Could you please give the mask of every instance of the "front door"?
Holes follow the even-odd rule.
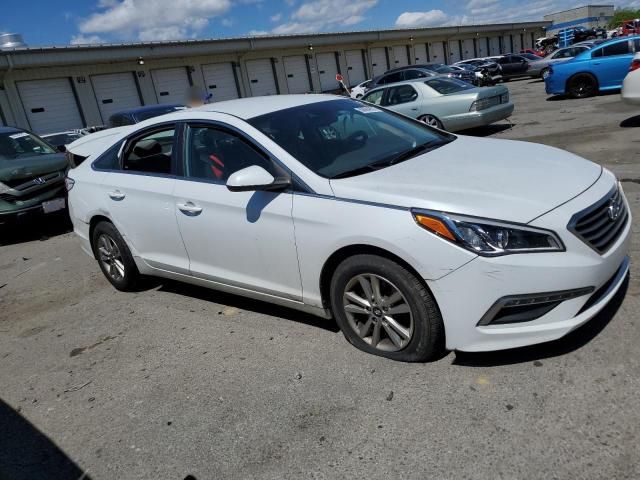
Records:
[[[175,179],[172,175],[174,167],[174,148],[175,124],[169,124],[146,130],[127,142],[122,151],[118,169],[113,169],[105,172],[101,186],[105,207],[118,230],[132,249],[134,255],[138,255],[152,267],[188,274],[188,261],[186,251],[179,232],[174,210],[173,191]]]
[[[292,216],[292,194],[285,192],[252,191],[248,192],[230,192],[225,185],[227,179],[234,172],[252,165],[258,165],[273,173],[275,168],[271,159],[251,142],[235,131],[220,125],[192,124],[187,128],[184,155],[184,176],[177,180],[174,193],[176,213],[180,230],[189,255],[191,275],[198,277],[250,290],[301,301],[302,295]]]

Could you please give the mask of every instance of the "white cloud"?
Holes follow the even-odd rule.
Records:
[[[184,38],[193,35],[207,26],[210,18],[222,15],[231,8],[231,0],[100,0],[98,7],[101,11],[92,15],[81,22],[79,28],[81,34],[110,34],[128,38],[137,38],[141,40],[160,40]]]
[[[271,16],[270,19],[273,22],[279,22],[282,18],[282,14],[280,13],[278,13]]]
[[[396,27],[405,28],[425,27],[442,25],[450,21],[450,17],[444,12],[441,10],[435,9],[430,11],[418,12],[405,12],[398,16],[395,23]]]
[[[271,32],[264,30],[250,30],[248,33],[249,36],[262,36],[267,35]]]
[[[97,35],[90,35],[86,36],[81,34],[77,35],[73,35],[71,39],[70,44],[75,45],[80,45],[95,44],[104,43],[103,39]]]
[[[221,20],[221,25],[228,28],[232,26],[233,25],[233,21],[232,20],[228,18],[225,18]]]
[[[346,2],[342,0],[312,0],[301,4],[291,15],[289,21],[275,27],[271,32],[276,34],[309,33],[338,28],[358,24],[365,20],[365,13],[377,4],[379,0],[351,0]],[[293,2],[285,0],[289,4],[293,6]]]

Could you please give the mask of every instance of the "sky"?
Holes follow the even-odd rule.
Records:
[[[2,15],[0,19],[0,32],[22,33],[28,45],[54,45],[230,37],[237,36],[363,30],[386,28],[402,28],[541,20],[544,14],[587,4],[573,0],[426,0],[21,0],[2,0]],[[597,2],[640,8],[640,0],[615,0],[611,2]]]

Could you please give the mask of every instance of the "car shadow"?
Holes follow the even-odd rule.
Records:
[[[470,129],[458,132],[459,134],[480,137],[485,137],[493,135],[513,128],[516,124],[508,123],[500,123],[498,124],[493,124],[481,127],[477,127]]]
[[[640,127],[640,115],[637,115],[626,119],[621,122],[619,126],[623,128],[635,128]]]
[[[0,399],[0,460],[0,479],[23,480],[76,480],[80,479],[90,480],[89,475],[84,471],[49,438],[9,405]]]
[[[333,319],[326,319],[285,307],[266,302],[207,288],[171,280],[160,280],[161,284],[158,290],[172,293],[226,306],[233,307],[238,309],[255,313],[277,317],[337,333],[339,329],[337,325]]]
[[[615,316],[623,302],[629,285],[629,274],[616,294],[600,313],[584,325],[560,339],[554,341],[532,346],[500,351],[475,353],[465,352],[456,352],[452,365],[471,367],[489,367],[509,365],[528,362],[565,355],[583,347],[601,333]]]
[[[71,232],[73,228],[67,211],[59,213],[58,212],[47,215],[38,215],[22,221],[3,224],[0,224],[0,246],[5,246],[39,240],[44,241],[56,236]]]

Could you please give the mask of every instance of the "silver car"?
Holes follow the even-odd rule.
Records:
[[[510,102],[508,89],[504,86],[486,87],[475,87],[465,82],[455,79],[435,77],[432,78],[401,82],[372,90],[365,95],[362,100],[373,104],[382,106],[422,121],[432,126],[449,131],[455,131],[487,125],[508,118],[514,110],[514,105]]]
[[[586,44],[584,45],[573,45],[569,47],[559,49],[539,60],[530,62],[529,66],[528,73],[532,78],[544,78],[551,65],[569,60],[573,58],[580,53],[590,49],[591,45]]]

